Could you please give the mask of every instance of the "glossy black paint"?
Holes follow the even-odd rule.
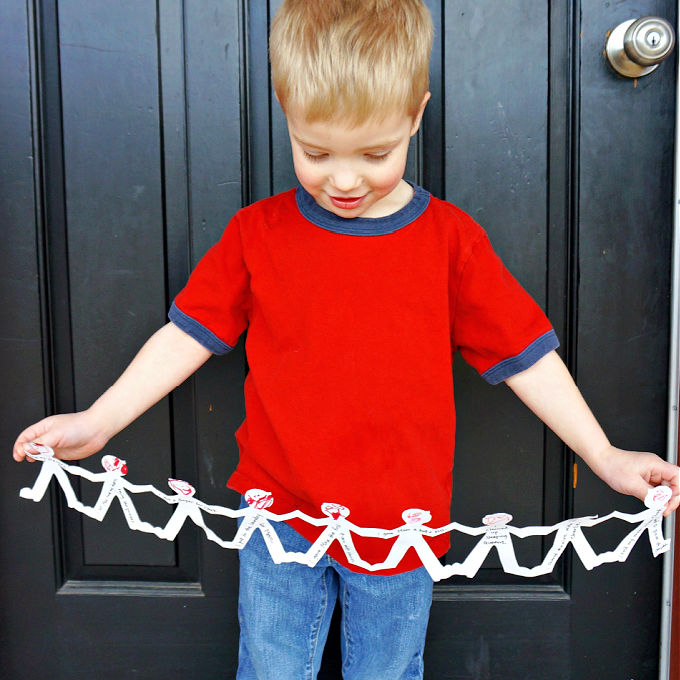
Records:
[[[19,500],[17,490],[32,479],[34,467],[12,463],[8,451],[19,429],[48,413],[83,408],[117,376],[145,337],[164,322],[165,310],[191,269],[239,206],[294,184],[283,115],[269,91],[266,33],[277,2],[84,2],[80,0],[7,1],[0,4],[1,163],[0,216],[5,243],[0,270],[0,373],[3,378],[0,526],[0,676],[10,678],[234,677],[237,651],[237,555],[205,542],[188,526],[174,545],[129,533],[117,509],[100,525],[63,509],[58,494],[38,505]],[[498,3],[494,0],[428,1],[437,27],[431,72],[432,99],[409,157],[407,176],[467,210],[482,223],[508,266],[547,310],[562,341],[561,351],[614,444],[664,452],[668,353],[675,62],[635,84],[612,73],[601,56],[607,30],[637,13],[661,15],[675,23],[674,9],[661,0]],[[506,576],[492,559],[473,581],[453,579],[436,587],[426,654],[426,677],[439,679],[586,678],[651,680],[656,677],[661,566],[641,543],[627,563],[586,572],[577,560],[565,559],[551,576],[529,582]],[[474,524],[489,510],[509,510],[518,524],[553,523],[565,517],[639,507],[638,502],[615,495],[580,464],[577,489],[572,488],[572,456],[503,387],[489,388],[458,360],[454,369],[459,418],[453,509],[454,519]],[[128,458],[131,480],[163,487],[168,476],[188,478],[208,502],[236,505],[237,498],[223,487],[238,458],[232,434],[243,417],[241,388],[247,365],[242,345],[227,357],[211,360],[197,375],[110,443],[106,450]],[[340,678],[336,618],[320,678]],[[537,559],[545,547],[536,541],[517,550],[528,563]]]

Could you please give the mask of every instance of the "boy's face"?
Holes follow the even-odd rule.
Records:
[[[408,203],[412,194],[410,187],[402,180],[406,163],[409,141],[418,129],[424,108],[429,96],[428,92],[415,119],[405,113],[401,114],[394,113],[381,122],[369,121],[355,127],[347,127],[339,122],[306,122],[304,115],[288,111],[287,118],[296,175],[301,184],[320,206],[343,218],[364,217],[381,217],[394,213]]]

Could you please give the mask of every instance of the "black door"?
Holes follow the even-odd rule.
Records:
[[[20,429],[48,413],[84,408],[115,379],[145,338],[165,321],[166,308],[194,265],[239,206],[295,184],[282,115],[270,93],[266,57],[267,29],[276,1],[6,0],[0,4],[2,195],[1,338],[3,478],[0,519],[0,676],[10,678],[233,678],[237,652],[237,555],[207,542],[188,525],[173,544],[129,531],[117,506],[101,524],[67,510],[57,492],[37,505],[18,498],[18,489],[32,481],[37,468],[11,462],[10,446]],[[409,159],[408,176],[466,210],[486,228],[498,253],[551,317],[562,342],[561,351],[613,443],[629,448],[665,452],[670,288],[675,65],[671,61],[637,82],[619,77],[601,55],[607,31],[626,19],[652,13],[676,22],[675,9],[665,2],[430,0],[437,33],[432,63],[432,100]],[[527,580],[507,576],[491,557],[474,580],[454,579],[437,584],[427,646],[426,678],[438,679],[657,678],[661,566],[641,540],[627,562],[587,571],[568,554],[549,577]],[[503,387],[488,388],[461,360],[455,362],[458,421],[453,518],[475,526],[488,511],[510,511],[517,525],[554,523],[565,517],[641,508],[639,502],[615,494],[589,472]],[[187,383],[108,444],[106,451],[126,457],[131,481],[163,487],[169,475],[194,481],[202,500],[234,507],[238,499],[223,486],[238,459],[233,434],[243,417],[242,384],[247,364],[241,347],[224,358],[212,359]],[[322,677],[339,678],[337,644],[330,644]],[[528,541],[519,554],[526,564],[537,561],[547,546]],[[626,528],[608,526],[591,540],[610,546]],[[83,465],[97,470],[98,456]],[[460,542],[449,557],[468,548]]]

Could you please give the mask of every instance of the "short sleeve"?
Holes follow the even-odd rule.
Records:
[[[477,370],[488,383],[496,384],[528,368],[546,354],[559,346],[559,342],[549,321],[541,309],[510,273],[493,250],[485,232],[475,244],[461,270],[456,288],[453,313],[452,340],[454,349],[459,349],[463,358]]]
[[[240,223],[237,215],[230,221],[219,242],[214,245],[197,264],[186,285],[179,293],[173,302],[168,315],[172,322],[213,353],[224,354],[232,349],[247,326],[250,302],[249,276],[244,260]]]

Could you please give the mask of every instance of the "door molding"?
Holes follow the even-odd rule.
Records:
[[[676,78],[675,166],[674,171],[674,198],[673,247],[671,293],[671,329],[669,363],[668,439],[667,460],[677,464],[679,456],[678,446],[680,386],[680,250],[680,100],[680,70]],[[680,536],[680,525],[676,526],[675,513],[665,520],[665,535],[675,536],[674,549],[664,554],[661,605],[661,627],[659,680],[679,680],[678,660],[680,660],[680,641],[672,635],[673,629],[680,627],[680,601],[678,597],[680,590],[680,555],[677,555]],[[680,16],[680,0],[678,4],[678,16]],[[673,669],[672,658],[675,662]]]

